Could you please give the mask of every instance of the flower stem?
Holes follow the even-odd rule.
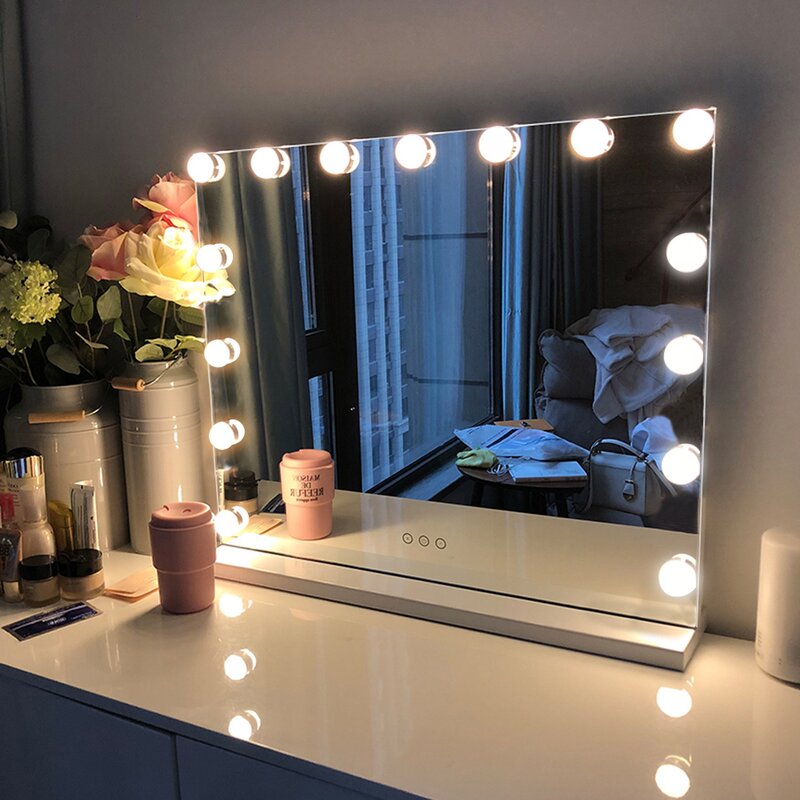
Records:
[[[21,354],[29,377],[33,386],[38,386],[38,384],[34,377],[28,360],[27,355],[23,349]]]
[[[137,350],[139,346],[138,329],[136,323],[134,311],[131,294],[125,291],[127,298],[131,319],[131,324],[133,332],[135,346]]]
[[[165,335],[166,323],[169,310],[169,307],[171,303],[170,301],[165,301],[164,309],[161,321],[160,334],[160,338],[164,338]]]

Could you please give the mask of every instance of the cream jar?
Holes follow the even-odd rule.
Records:
[[[82,549],[62,551],[58,557],[58,570],[60,578],[60,588],[62,598],[70,600],[84,600],[98,596],[104,591],[105,587],[102,559],[102,553],[99,549]]]
[[[40,554],[23,558],[19,566],[19,573],[23,598],[27,604],[34,607],[47,605],[58,601],[60,596],[58,573],[55,556]]]

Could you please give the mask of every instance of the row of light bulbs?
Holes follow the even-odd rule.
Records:
[[[702,149],[713,140],[715,125],[713,116],[704,109],[691,109],[678,115],[671,129],[673,141],[681,148],[690,151]],[[606,121],[593,118],[581,121],[573,127],[569,139],[572,150],[581,158],[592,159],[601,156],[610,150],[615,140],[614,131]],[[515,127],[493,126],[483,131],[478,140],[478,152],[490,164],[499,164],[513,160],[521,150],[521,138]],[[399,138],[395,146],[395,157],[399,165],[408,170],[422,169],[431,165],[436,157],[436,145],[431,135],[409,134]],[[319,157],[322,168],[330,174],[343,175],[355,171],[360,163],[360,152],[353,142],[332,141],[322,146]],[[251,168],[255,175],[263,179],[275,179],[285,176],[291,170],[291,159],[286,147],[262,147],[253,152],[250,162]],[[225,162],[217,153],[200,153],[192,154],[186,167],[191,178],[199,183],[213,182],[221,179],[225,173]]]

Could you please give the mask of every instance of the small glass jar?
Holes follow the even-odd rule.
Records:
[[[83,600],[92,598],[101,594],[105,588],[104,576],[101,551],[89,548],[63,551],[58,555],[58,570],[60,577],[61,596],[65,599],[72,600]]]
[[[26,604],[35,607],[47,605],[58,601],[60,596],[58,573],[55,556],[40,554],[23,558],[19,566],[19,573],[23,597]]]
[[[225,509],[231,509],[235,506],[242,506],[251,516],[259,512],[258,499],[258,483],[252,470],[231,469],[228,479],[224,484],[224,505]]]

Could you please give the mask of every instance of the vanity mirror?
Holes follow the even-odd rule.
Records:
[[[279,494],[278,464],[284,452],[312,446],[332,451],[337,466],[334,535],[315,542],[292,540],[280,524],[261,534],[245,527],[240,512],[226,516],[229,537],[220,552],[220,574],[355,603],[681,667],[696,639],[708,271],[715,110],[679,112],[195,155],[188,166],[199,185],[202,255],[211,266],[228,265],[238,293],[206,309],[217,469],[251,471],[261,480],[261,504]]]

